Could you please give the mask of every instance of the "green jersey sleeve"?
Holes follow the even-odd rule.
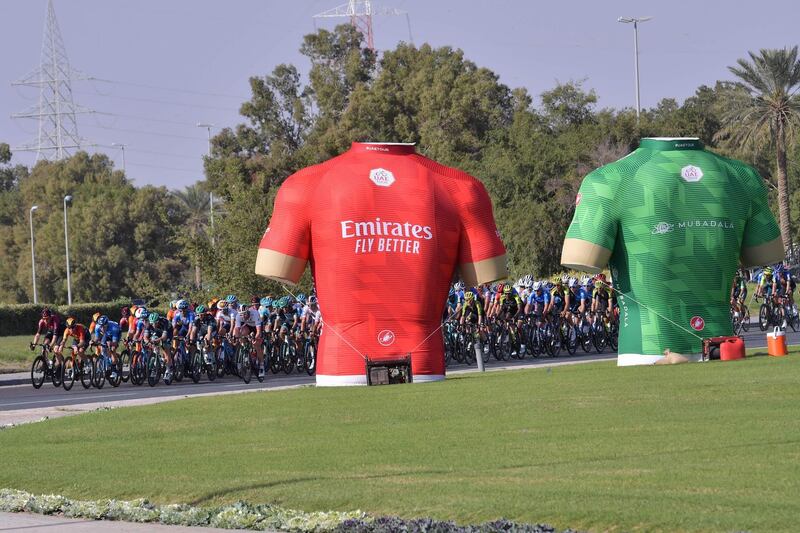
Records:
[[[745,223],[742,244],[743,248],[750,248],[764,244],[774,240],[780,236],[780,232],[773,214],[769,208],[767,189],[762,179],[754,169],[748,169],[750,174],[748,183],[750,190],[750,196],[751,202],[749,216]]]
[[[565,237],[587,241],[612,251],[616,241],[619,223],[615,197],[619,181],[613,172],[603,171],[606,169],[599,169],[586,176],[583,181],[576,199],[576,207],[573,219]]]

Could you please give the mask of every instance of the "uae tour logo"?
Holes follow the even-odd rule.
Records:
[[[703,176],[703,172],[699,167],[691,165],[686,165],[681,170],[681,175],[684,180],[688,182],[696,182],[700,181]]]
[[[690,319],[690,324],[693,329],[697,331],[702,331],[704,328],[704,319],[699,316],[695,316]]]
[[[392,172],[388,170],[380,168],[370,170],[369,178],[375,185],[383,187],[389,187],[395,182],[395,178]]]

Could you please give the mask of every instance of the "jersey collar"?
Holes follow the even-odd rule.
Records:
[[[355,153],[388,154],[386,155],[407,155],[415,153],[415,143],[395,143],[373,142],[353,142],[351,146],[350,152]]]
[[[701,150],[705,148],[703,144],[697,137],[682,137],[678,138],[662,137],[655,137],[651,138],[643,138],[640,143],[640,148],[648,149],[656,151],[689,150]]]

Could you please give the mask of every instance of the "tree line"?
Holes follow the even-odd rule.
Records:
[[[560,83],[534,99],[525,88],[508,88],[493,71],[470,62],[459,49],[401,44],[379,56],[364,46],[363,36],[348,24],[304,36],[300,51],[311,62],[307,81],[295,65],[282,64],[266,75],[249,78],[252,97],[240,106],[243,123],[226,128],[212,139],[211,154],[204,158],[206,181],[179,193],[156,187],[135,188],[105,155],[80,153],[60,163],[40,162],[31,169],[10,165],[10,154],[0,148],[0,302],[18,302],[31,300],[30,241],[27,209],[37,202],[47,208],[37,211],[37,275],[41,300],[63,302],[66,295],[62,196],[73,193],[77,202],[69,210],[74,299],[107,300],[122,296],[153,298],[180,291],[199,300],[221,291],[240,294],[283,294],[283,288],[252,273],[258,243],[268,222],[277,188],[291,173],[344,152],[352,141],[416,142],[419,152],[444,164],[460,168],[482,180],[491,195],[500,232],[507,247],[512,275],[546,276],[559,270],[561,243],[573,212],[575,195],[583,177],[593,169],[630,153],[644,136],[698,136],[711,149],[754,165],[768,183],[786,246],[797,240],[800,203],[796,185],[798,179],[796,129],[800,121],[800,99],[793,94],[800,84],[800,65],[797,47],[756,52],[731,67],[732,79],[701,87],[682,103],[667,97],[637,118],[634,109],[597,108],[597,96],[582,80]],[[208,191],[222,200],[223,209],[216,208],[213,234],[208,225]],[[308,273],[301,284],[310,289]]]

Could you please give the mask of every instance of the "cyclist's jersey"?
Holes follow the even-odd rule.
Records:
[[[37,325],[37,333],[41,335],[42,334],[58,334],[61,324],[60,317],[53,312],[49,318],[41,318]]]
[[[108,341],[115,342],[119,342],[121,335],[121,329],[118,322],[108,321],[105,328],[96,325],[92,334],[94,342],[104,343]]]
[[[555,312],[559,312],[563,310],[565,303],[565,295],[563,287],[559,288],[554,287],[550,293],[552,304],[552,310]]]
[[[73,324],[73,326],[65,329],[63,334],[62,341],[64,344],[71,337],[75,339],[79,344],[86,344],[90,337],[87,327],[81,324]]]
[[[535,314],[540,314],[544,311],[544,306],[551,301],[551,295],[549,291],[541,290],[537,291],[533,291],[526,302],[531,306],[532,310],[531,312]]]
[[[521,305],[521,300],[513,288],[511,294],[500,294],[498,298],[498,304],[500,308],[501,312],[509,313],[514,314],[520,309]]]
[[[573,313],[578,312],[580,307],[581,303],[585,302],[584,309],[587,310],[591,300],[586,289],[584,287],[580,287],[574,291],[570,290],[570,311]]]
[[[178,310],[174,313],[172,317],[171,322],[173,326],[187,326],[194,322],[194,312],[187,309],[188,310]]]
[[[595,289],[593,298],[598,302],[598,306],[602,311],[607,307],[611,296],[608,288],[604,287],[600,287]]]
[[[734,279],[733,292],[733,298],[743,298],[747,293],[747,285],[745,280],[742,276],[738,276]]]
[[[253,308],[249,308],[246,312],[238,312],[236,320],[236,326],[239,327],[246,325],[249,327],[256,327],[261,325],[261,318],[258,310]]]
[[[609,263],[621,306],[618,365],[653,363],[662,358],[665,348],[699,361],[702,338],[733,334],[728,305],[731,285],[740,257],[745,267],[779,261],[782,255],[779,230],[768,205],[766,187],[754,168],[704,150],[698,139],[642,139],[639,149],[628,156],[594,171],[585,178],[576,199],[576,210],[565,239],[562,263],[569,268],[599,267],[587,258],[582,265],[580,255],[604,259],[610,253]]]
[[[270,224],[261,242],[255,271],[271,275],[282,265],[289,279],[298,280],[306,262],[310,261],[322,313],[328,326],[321,335],[316,379],[319,385],[367,384],[363,355],[374,359],[394,358],[411,352],[414,383],[445,378],[444,346],[440,324],[450,284],[456,271],[469,286],[506,277],[505,250],[493,219],[491,201],[483,185],[473,177],[416,154],[413,145],[354,143],[350,151],[325,163],[305,169],[287,178],[278,192]]]
[[[238,313],[229,308],[218,310],[216,316],[217,320],[221,320],[226,328],[231,328],[231,326],[235,325]]]
[[[147,328],[146,334],[147,338],[152,340],[159,339],[166,334],[166,339],[169,340],[172,338],[172,329],[170,321],[165,317],[159,317],[155,324],[149,325]]]
[[[294,308],[288,309],[282,308],[277,310],[274,318],[278,321],[278,326],[285,326],[289,327],[293,325],[295,321],[296,315]]]
[[[774,274],[767,274],[763,272],[759,275],[759,287],[771,286],[774,280]]]
[[[483,311],[481,303],[477,299],[473,299],[470,304],[465,301],[462,308],[462,316],[468,318],[477,320],[477,318],[483,316]]]
[[[309,305],[303,307],[300,318],[306,318],[307,321],[316,322],[321,320],[321,312],[318,306],[316,310],[311,309]]]
[[[213,315],[208,313],[204,313],[203,315],[198,317],[196,316],[193,322],[193,324],[196,329],[198,333],[198,337],[204,337],[208,333],[209,329],[212,333],[216,331],[217,325],[216,320]]]

